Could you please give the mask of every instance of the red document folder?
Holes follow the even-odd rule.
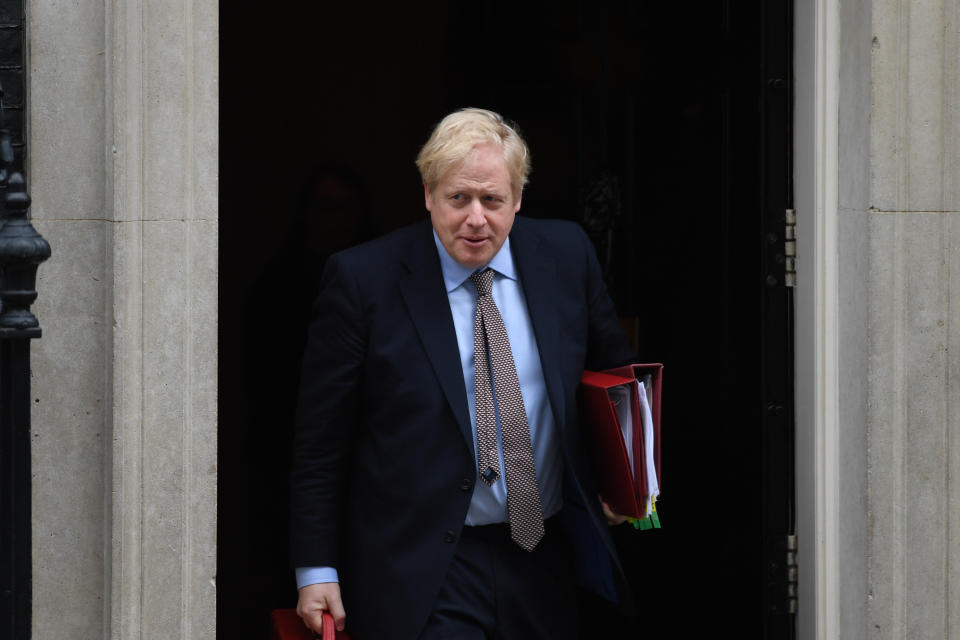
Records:
[[[662,378],[662,364],[637,364],[601,372],[585,371],[581,381],[581,408],[592,451],[601,496],[616,513],[635,518],[643,518],[645,499],[649,495],[643,429],[640,419],[640,400],[637,394],[636,380],[643,381],[649,392],[654,435],[653,456],[657,481],[660,485],[660,405]],[[628,392],[631,414],[636,417],[632,424],[633,460],[632,468],[615,405],[609,393],[616,387],[625,387]]]
[[[316,636],[304,624],[294,609],[281,609],[272,611],[273,624],[271,638],[273,640],[313,640]],[[323,617],[323,629],[322,640],[349,640],[349,636],[344,632],[336,632],[332,616],[324,612]]]

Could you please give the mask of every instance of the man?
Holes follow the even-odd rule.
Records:
[[[614,600],[628,595],[607,529],[607,520],[618,521],[598,500],[577,417],[576,390],[583,368],[611,368],[633,358],[605,289],[590,241],[574,223],[517,218],[529,168],[529,153],[521,137],[494,112],[469,108],[446,116],[417,157],[430,219],[329,258],[304,360],[292,482],[292,555],[300,589],[298,611],[309,628],[320,631],[322,611],[330,611],[340,629],[348,613],[351,634],[360,639],[574,638],[577,634],[575,579]]]

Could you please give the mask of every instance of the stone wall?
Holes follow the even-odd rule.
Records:
[[[68,3],[38,0],[28,3],[30,175],[34,224],[53,246],[53,257],[41,267],[35,308],[45,335],[34,345],[33,380],[34,638],[215,638],[216,461],[218,66],[217,2],[211,0]]]
[[[796,3],[795,175],[798,242],[796,306],[798,536],[800,573],[799,638],[807,639],[960,638],[960,610],[954,603],[960,587],[960,503],[960,397],[957,354],[960,347],[960,143],[960,77],[960,0],[818,0]]]
[[[960,306],[960,77],[960,2],[956,0],[878,0],[873,3],[871,77],[869,252],[870,265],[868,319],[869,350],[867,468],[868,546],[867,638],[960,638],[960,536]]]
[[[960,586],[960,502],[960,401],[958,359],[960,348],[960,142],[958,137],[960,37],[960,3],[956,0],[855,0],[840,3],[838,259],[839,361],[839,467],[838,552],[839,636],[843,638],[960,638],[960,612],[955,604]]]
[[[865,552],[867,536],[866,492],[867,488],[867,413],[868,309],[870,266],[869,254],[870,240],[869,222],[870,212],[871,36],[872,0],[852,0],[840,2],[839,109],[837,132],[839,138],[838,153],[837,233],[838,255],[838,436],[839,482],[838,555],[841,561],[837,589],[839,616],[838,624],[843,639],[864,640],[866,627],[867,559]]]
[[[43,338],[33,343],[32,358],[34,407],[32,418],[34,609],[34,637],[102,637],[109,581],[109,480],[110,416],[108,368],[110,363],[109,270],[110,224],[106,221],[108,192],[104,149],[105,113],[104,7],[64,6],[54,2],[30,2],[28,8],[29,127],[28,166],[34,225],[50,242],[54,255],[39,269],[37,302],[34,307],[43,329]]]

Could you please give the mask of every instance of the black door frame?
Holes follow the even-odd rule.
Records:
[[[795,255],[793,197],[793,1],[762,4],[762,63],[760,79],[764,86],[760,107],[762,133],[760,166],[762,187],[760,209],[763,219],[763,348],[762,376],[763,386],[763,447],[765,584],[764,595],[764,638],[795,639],[797,602],[794,371],[794,299]]]

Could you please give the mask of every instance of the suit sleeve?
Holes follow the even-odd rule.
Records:
[[[586,261],[586,283],[589,327],[586,366],[590,370],[602,370],[637,362],[637,357],[630,346],[625,333],[619,321],[614,304],[608,293],[594,247],[588,236],[581,229],[580,234]]]
[[[359,408],[367,340],[367,331],[356,281],[352,278],[339,256],[333,255],[324,270],[320,295],[315,303],[304,357],[297,411],[291,486],[291,562],[294,567],[337,566],[343,515],[346,502],[347,478],[352,449],[359,421]]]

